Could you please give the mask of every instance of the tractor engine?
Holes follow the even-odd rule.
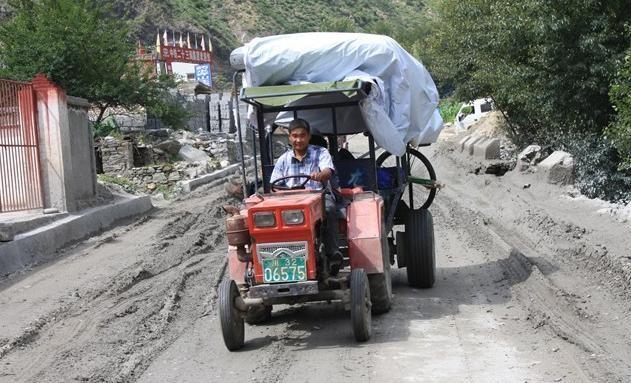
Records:
[[[249,246],[251,242],[251,238],[249,233],[247,221],[247,217],[239,214],[226,218],[226,230],[228,245],[236,247],[238,260],[241,262],[252,262],[252,253],[246,250],[246,246]]]

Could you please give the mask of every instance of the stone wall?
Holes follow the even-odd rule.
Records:
[[[150,193],[162,186],[169,188],[175,185],[176,181],[193,179],[221,168],[240,161],[240,149],[237,135],[233,133],[217,133],[203,132],[196,134],[186,131],[179,131],[173,133],[168,139],[153,145],[137,146],[133,140],[118,140],[112,137],[107,137],[101,141],[100,146],[103,173],[112,176],[121,176],[128,180],[137,187],[139,191]],[[202,151],[203,160],[195,160],[182,155],[182,148],[188,146]],[[251,154],[251,146],[248,142],[244,142],[244,148],[247,159]],[[175,157],[179,157],[180,161],[174,162]]]
[[[210,164],[200,164],[180,162],[172,164],[158,164],[142,167],[131,168],[126,173],[126,177],[141,191],[150,193],[162,186],[163,187],[172,188],[179,180],[193,179],[199,176],[213,171],[217,166]]]
[[[231,95],[228,91],[223,93],[215,93],[210,95],[208,105],[210,120],[210,132],[230,132],[234,131],[234,120],[231,115],[232,105]]]
[[[107,137],[101,141],[101,152],[103,171],[106,174],[122,174],[126,171],[134,167],[133,143],[131,141],[123,140],[119,141],[111,137]]]

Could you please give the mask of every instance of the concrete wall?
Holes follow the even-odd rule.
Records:
[[[67,186],[73,189],[72,193],[75,199],[80,200],[88,200],[92,198],[96,195],[96,189],[97,181],[95,168],[95,157],[93,147],[94,146],[92,132],[88,122],[88,115],[89,103],[84,99],[68,96],[67,98],[70,139],[70,144],[72,168],[72,175]]]
[[[190,116],[186,123],[186,129],[193,131],[208,131],[209,123],[209,113],[208,109],[209,97],[204,95],[200,95],[196,97],[188,100],[184,105]]]
[[[91,141],[91,133],[87,123],[87,109],[85,100],[68,97],[63,90],[50,81],[43,75],[38,75],[33,81],[33,88],[36,95],[38,115],[38,125],[40,144],[40,155],[44,201],[44,208],[54,208],[60,211],[74,211],[80,206],[80,202],[96,196],[96,183],[93,152]]]

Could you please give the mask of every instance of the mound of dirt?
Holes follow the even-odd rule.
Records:
[[[482,117],[467,130],[472,134],[474,133],[477,135],[491,138],[501,136],[506,136],[505,127],[507,123],[503,115],[498,111],[494,111]]]

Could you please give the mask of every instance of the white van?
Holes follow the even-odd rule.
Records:
[[[454,123],[458,130],[466,130],[483,116],[494,110],[493,101],[489,98],[480,98],[462,105],[456,116]]]

